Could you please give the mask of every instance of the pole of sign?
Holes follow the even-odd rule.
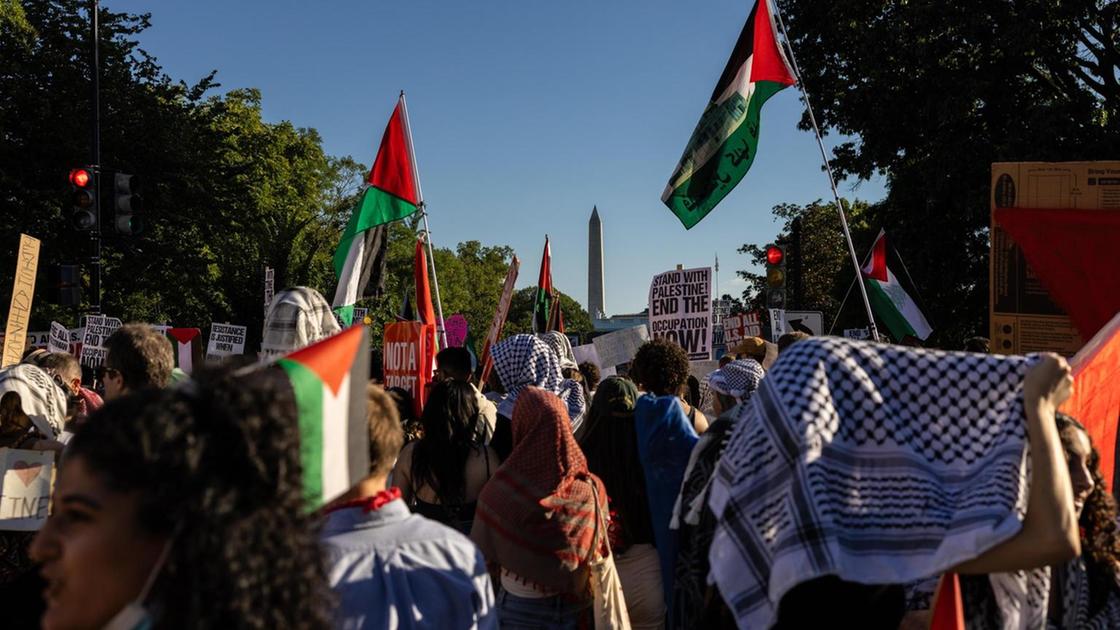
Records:
[[[91,42],[91,164],[94,175],[94,192],[96,199],[94,206],[96,213],[95,222],[91,235],[92,254],[90,258],[91,268],[91,289],[92,297],[90,307],[91,314],[100,314],[101,302],[101,201],[100,124],[99,89],[99,0],[91,0],[89,9],[91,26],[90,32]]]
[[[841,224],[857,280],[861,279],[861,270],[851,237],[846,217],[836,184],[835,179],[823,141],[821,133],[813,112],[805,85],[798,67],[789,35],[780,12],[774,6],[772,13],[777,17],[785,42],[795,76],[803,97],[825,167],[836,204]],[[880,341],[864,283],[858,282],[868,320],[869,333],[874,341]],[[758,0],[763,3],[770,0]]]
[[[436,303],[437,327],[440,349],[446,347],[447,345],[439,286],[434,257],[431,234],[428,221],[428,215],[422,192],[407,109],[404,90],[401,90],[400,97],[404,125],[408,143],[412,169],[417,193],[420,202],[419,207],[424,226],[425,241],[427,246],[429,263],[431,268]]]

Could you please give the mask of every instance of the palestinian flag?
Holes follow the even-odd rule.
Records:
[[[197,328],[182,328],[160,327],[171,343],[173,350],[174,367],[179,368],[188,375],[192,373],[196,358],[200,360],[202,355],[201,340],[201,330]]]
[[[551,257],[549,239],[547,235],[538,279],[537,292],[534,301],[532,327],[533,333],[540,333],[548,331],[552,313],[553,291],[551,272]]]
[[[794,76],[778,43],[769,0],[758,0],[747,21],[711,97],[662,196],[662,200],[688,229],[697,224],[739,183],[753,163],[758,145],[761,108],[767,99],[784,88],[795,83]]]
[[[343,234],[333,260],[338,283],[332,306],[347,325],[352,321],[354,305],[370,279],[370,268],[375,260],[380,260],[383,266],[388,242],[387,234],[370,233],[374,228],[408,216],[415,212],[421,203],[403,92],[384,133],[379,150],[367,179],[368,186],[364,190]]]
[[[279,359],[276,364],[287,376],[293,389],[298,410],[300,437],[300,456],[303,474],[304,493],[310,508],[315,509],[347,490],[369,473],[369,437],[366,387],[369,380],[368,329],[363,326],[355,326]]]
[[[885,232],[881,230],[873,246],[870,261],[862,270],[869,300],[875,312],[896,340],[902,340],[906,335],[925,340],[930,334],[932,330],[921,311],[887,266],[887,244]]]

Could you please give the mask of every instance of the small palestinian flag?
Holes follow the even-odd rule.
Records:
[[[304,491],[309,507],[317,508],[349,489],[369,473],[369,431],[367,421],[367,386],[369,377],[368,327],[355,326],[279,359],[276,365],[285,372],[292,385],[298,409],[300,436],[300,456],[303,473]]]
[[[770,97],[795,82],[794,76],[778,43],[769,0],[758,0],[745,25],[711,97],[662,196],[662,200],[688,229],[697,224],[741,181],[753,163],[758,146],[761,107]]]
[[[537,291],[534,301],[532,327],[533,333],[542,333],[550,330],[550,322],[553,310],[552,306],[554,295],[551,272],[551,256],[549,239],[547,235],[538,279]]]
[[[903,287],[896,276],[887,266],[888,247],[885,232],[881,230],[872,248],[871,260],[862,270],[869,300],[875,312],[896,340],[900,341],[908,335],[925,341],[931,333],[932,329],[918,306]]]
[[[173,347],[174,366],[180,369],[187,374],[192,373],[196,358],[200,361],[202,356],[201,337],[201,330],[197,328],[167,328],[165,332]]]

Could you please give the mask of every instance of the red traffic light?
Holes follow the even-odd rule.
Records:
[[[70,183],[80,188],[85,188],[90,182],[92,178],[89,171],[81,168],[72,169],[69,174],[69,179]]]
[[[766,259],[768,264],[773,265],[779,265],[783,262],[784,256],[784,252],[781,247],[774,245],[769,245],[766,250]]]

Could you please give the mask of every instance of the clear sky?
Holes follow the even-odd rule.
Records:
[[[720,255],[719,292],[739,295],[744,285],[733,272],[748,265],[738,246],[767,241],[779,230],[769,211],[778,202],[805,203],[831,196],[813,135],[796,129],[802,110],[795,87],[772,97],[763,110],[758,158],[740,185],[701,223],[688,232],[660,201],[661,194],[704,107],[750,9],[750,0],[513,1],[255,0],[101,0],[111,11],[152,12],[152,28],[140,35],[141,44],[175,78],[193,82],[214,68],[223,90],[253,86],[262,90],[265,119],[318,129],[327,152],[370,163],[400,89],[406,90],[424,198],[429,205],[434,244],[449,247],[468,239],[513,246],[522,262],[519,287],[535,283],[545,234],[552,240],[554,286],[587,303],[587,221],[596,204],[604,223],[606,308],[609,313],[639,312],[645,305],[651,276],[676,266],[708,266]],[[841,184],[841,195],[875,201],[884,196],[884,183]]]

